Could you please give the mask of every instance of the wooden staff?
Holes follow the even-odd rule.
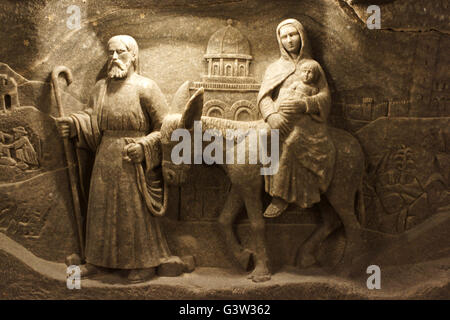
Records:
[[[82,221],[81,209],[78,190],[77,187],[78,178],[76,168],[77,163],[74,157],[68,137],[63,138],[64,148],[66,158],[68,167],[69,178],[72,196],[74,212],[74,218],[78,235],[78,239],[80,250],[80,259],[83,263],[85,258],[84,253],[84,237]],[[68,87],[72,82],[73,77],[70,69],[64,66],[56,66],[52,72],[52,82],[56,101],[58,109],[59,117],[64,117],[64,111],[62,107],[60,90],[58,83],[58,78],[60,74],[64,74]]]

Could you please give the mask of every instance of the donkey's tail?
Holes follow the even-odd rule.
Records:
[[[366,216],[364,199],[363,186],[363,181],[362,178],[356,193],[356,207],[358,220],[360,224],[361,227],[365,227],[366,223]]]

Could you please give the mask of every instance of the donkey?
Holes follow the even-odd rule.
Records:
[[[296,256],[296,265],[300,267],[310,266],[316,262],[314,254],[323,240],[342,224],[345,230],[347,242],[341,262],[346,265],[358,249],[361,242],[360,232],[361,226],[355,214],[355,203],[359,203],[360,211],[359,221],[365,220],[362,200],[361,187],[364,168],[364,156],[360,145],[356,139],[347,132],[334,128],[330,128],[330,132],[337,151],[334,175],[329,187],[319,205],[323,222],[316,229],[300,247]],[[224,160],[219,165],[231,181],[231,188],[218,220],[227,247],[234,258],[244,269],[248,268],[251,257],[253,257],[255,267],[248,278],[255,282],[260,282],[269,280],[271,276],[268,265],[268,258],[265,240],[265,224],[263,213],[264,178],[260,172],[262,164],[249,164],[248,158],[250,154],[246,153],[246,164],[226,164]],[[186,182],[190,164],[174,164],[171,159],[172,148],[179,142],[171,140],[173,130],[180,129],[193,130],[195,121],[201,121],[203,132],[208,129],[214,129],[220,131],[225,142],[227,129],[240,130],[243,134],[250,129],[269,129],[268,125],[263,120],[246,122],[202,116],[203,102],[203,88],[199,88],[191,97],[186,92],[182,95],[187,101],[183,114],[173,114],[166,117],[163,122],[161,129],[162,163],[164,181],[169,185],[180,185]],[[244,206],[250,222],[252,235],[251,240],[251,250],[243,247],[237,239],[232,229],[232,225],[237,215]],[[234,141],[234,146],[236,150],[239,143],[249,144],[248,135]]]

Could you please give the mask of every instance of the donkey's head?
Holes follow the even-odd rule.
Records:
[[[168,184],[178,186],[185,183],[187,179],[189,171],[193,162],[193,140],[194,122],[201,119],[203,104],[203,97],[204,89],[200,87],[190,98],[189,95],[185,96],[186,103],[185,104],[183,115],[177,114],[173,114],[166,116],[162,124],[161,131],[162,159],[163,178]],[[188,91],[188,88],[184,88]]]

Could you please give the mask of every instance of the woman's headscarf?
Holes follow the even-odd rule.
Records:
[[[285,80],[290,75],[295,72],[296,68],[298,62],[304,59],[311,59],[311,49],[306,33],[302,24],[298,21],[294,19],[286,19],[279,24],[276,29],[276,33],[280,51],[280,59],[268,66],[258,96],[257,103],[259,104],[260,100]],[[295,61],[289,54],[281,42],[280,33],[281,28],[288,25],[291,25],[296,29],[300,36],[301,45],[299,54]]]
[[[310,45],[307,36],[306,32],[303,26],[300,22],[295,19],[286,19],[279,24],[276,29],[277,40],[279,45],[281,56],[282,59],[290,61],[293,61],[293,59],[284,47],[281,41],[280,32],[281,28],[288,25],[292,26],[296,29],[300,36],[301,45],[299,50],[300,50],[299,54],[296,60],[298,61],[302,59],[311,59],[312,55]]]

